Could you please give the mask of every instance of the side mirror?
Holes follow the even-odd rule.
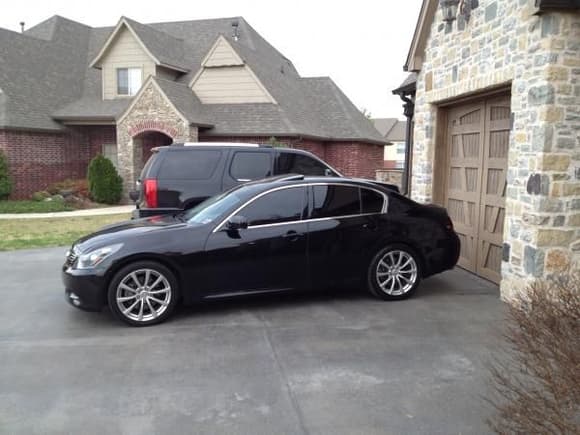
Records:
[[[129,198],[134,202],[136,202],[139,198],[139,192],[135,190],[133,190],[129,192]]]
[[[325,168],[324,172],[324,176],[328,177],[333,176],[335,176],[334,172],[329,168]]]
[[[248,227],[248,219],[243,216],[233,216],[228,221],[226,226],[227,230],[232,230],[236,231],[242,229],[247,229]]]

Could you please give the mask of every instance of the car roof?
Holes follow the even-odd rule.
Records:
[[[254,191],[266,191],[277,186],[300,185],[317,183],[324,184],[337,184],[354,185],[371,188],[386,193],[391,192],[386,188],[373,182],[373,180],[368,180],[356,178],[320,176],[306,176],[298,174],[285,174],[283,175],[275,176],[249,182],[240,186],[254,186]]]
[[[152,148],[155,151],[183,151],[199,149],[209,149],[213,148],[230,149],[249,149],[247,150],[255,149],[278,150],[286,152],[305,154],[312,154],[305,150],[286,147],[273,146],[268,144],[247,143],[225,142],[185,142],[183,143],[174,143],[169,145]]]

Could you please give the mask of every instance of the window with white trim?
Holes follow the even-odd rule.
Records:
[[[124,96],[132,96],[136,94],[141,87],[142,83],[142,68],[117,68],[117,94]]]
[[[110,160],[117,169],[118,169],[117,147],[117,145],[115,144],[103,144],[102,147],[102,155]]]

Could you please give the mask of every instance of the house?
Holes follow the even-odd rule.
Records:
[[[580,4],[577,0],[424,0],[404,68],[412,74],[394,92],[404,98],[406,117],[413,122],[412,153],[411,195],[416,200],[444,205],[451,216],[462,243],[460,266],[500,284],[502,297],[507,298],[535,281],[580,265]]]
[[[276,142],[313,152],[347,175],[374,178],[374,170],[382,166],[384,139],[329,77],[301,77],[292,63],[266,41],[242,17],[206,20],[142,24],[123,16],[114,27],[96,28],[55,16],[21,33],[0,29],[0,147],[7,156],[16,187],[13,196],[23,198],[57,180],[84,177],[90,158],[101,152],[114,162],[124,180],[125,192],[130,190],[153,147],[181,141],[241,141],[265,143],[275,138]]]
[[[377,118],[373,120],[375,127],[387,141],[387,145],[384,150],[384,169],[403,169],[405,158],[405,143],[407,123],[406,121],[395,118]]]

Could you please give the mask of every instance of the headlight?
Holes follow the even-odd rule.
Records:
[[[97,249],[84,254],[80,255],[78,260],[77,267],[79,269],[87,269],[92,268],[96,266],[109,256],[113,254],[119,250],[124,244],[114,244]]]

